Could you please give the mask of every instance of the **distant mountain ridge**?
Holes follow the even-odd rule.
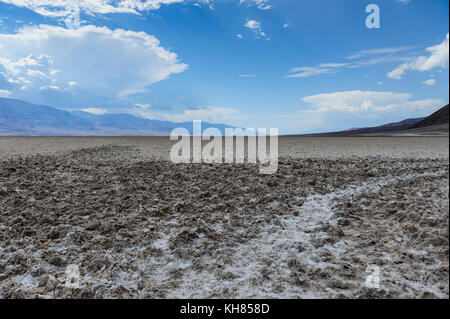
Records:
[[[373,127],[360,128],[356,128],[342,131],[325,133],[313,134],[315,136],[342,136],[355,135],[376,134],[401,131],[406,130],[426,118],[422,117],[420,118],[413,118],[391,123]]]
[[[172,130],[176,128],[186,128],[192,135],[192,122],[187,122],[179,123],[168,121],[152,120],[146,119],[123,113],[115,114],[106,114],[98,115],[81,111],[77,111],[71,112],[48,106],[37,105],[16,99],[0,98],[0,135],[80,135],[84,136],[91,135],[153,135],[158,136],[165,135],[169,135]],[[206,122],[202,122],[202,129],[213,127],[218,129],[224,134],[226,128],[231,126],[224,124],[215,124]]]
[[[0,135],[38,135],[87,136],[91,135],[95,136],[106,135],[117,136],[121,135],[128,136],[144,135],[153,136],[167,136],[174,128],[186,128],[192,135],[192,122],[175,123],[177,122],[146,119],[124,113],[98,115],[81,111],[75,111],[71,112],[48,106],[38,105],[15,99],[0,98]],[[427,117],[408,119],[375,127],[357,128],[336,132],[309,134],[315,136],[334,136],[379,134],[426,128],[437,126],[442,130],[441,126],[446,125],[448,133],[449,113],[449,104]],[[233,127],[225,124],[217,124],[202,122],[202,129],[213,127],[219,129],[225,136],[225,128]]]

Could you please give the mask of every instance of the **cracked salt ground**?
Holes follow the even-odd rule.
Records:
[[[319,231],[322,225],[327,223],[336,227],[338,221],[333,215],[333,202],[359,193],[377,193],[384,187],[394,184],[401,180],[413,180],[424,176],[435,177],[444,176],[446,171],[442,170],[436,173],[408,174],[394,178],[381,178],[366,182],[361,185],[351,185],[341,190],[337,190],[324,195],[313,194],[308,196],[299,211],[298,215],[281,217],[278,225],[273,225],[261,231],[260,237],[237,249],[233,257],[234,265],[224,270],[235,274],[238,278],[233,283],[220,281],[206,273],[189,273],[183,280],[183,285],[169,296],[177,298],[200,297],[218,294],[231,293],[230,289],[240,287],[232,291],[233,295],[242,298],[318,298],[333,295],[333,288],[347,288],[347,284],[337,280],[322,283],[319,288],[327,294],[314,292],[315,289],[299,289],[297,284],[309,280],[296,278],[290,267],[304,267],[312,268],[319,272],[336,266],[336,260],[340,260],[354,248],[349,240],[341,240],[333,244],[327,244],[317,249],[312,243],[318,240],[328,240],[328,233]],[[367,274],[361,273],[359,277],[351,283],[362,288]],[[322,253],[334,256],[333,262],[316,261]],[[433,290],[439,298],[446,297],[441,292]],[[433,287],[422,286],[421,289],[431,292]],[[276,272],[276,276],[270,280],[266,277]],[[258,292],[254,286],[254,282],[258,282]],[[193,295],[192,291],[200,291]],[[343,296],[352,297],[344,294]]]
[[[448,158],[420,159],[403,158],[357,157],[330,160],[317,158],[280,158],[279,172],[272,176],[259,176],[257,167],[250,165],[178,165],[162,160],[149,160],[133,147],[108,146],[42,156],[34,155],[0,161],[0,295],[5,298],[44,298],[67,297],[92,298],[243,297],[333,297],[376,297],[437,298],[448,297]],[[363,287],[368,264],[380,265],[383,285],[379,291]],[[80,265],[80,289],[65,288],[65,269],[68,264]]]

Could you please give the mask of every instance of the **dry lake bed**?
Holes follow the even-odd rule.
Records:
[[[278,173],[260,176],[258,166],[250,164],[173,164],[167,159],[172,142],[162,137],[0,137],[0,298],[449,298],[449,137],[280,137]],[[66,284],[66,271],[69,264],[79,268],[79,288]],[[367,285],[367,278],[373,278],[375,268],[380,285]]]

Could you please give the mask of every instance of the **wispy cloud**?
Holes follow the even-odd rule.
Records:
[[[400,65],[395,69],[387,74],[388,77],[392,79],[401,79],[408,70],[421,71],[419,72],[429,71],[435,68],[444,68],[448,67],[449,63],[449,33],[443,41],[443,42],[437,45],[429,47],[425,50],[430,53],[428,56],[420,56],[409,62],[404,63]]]
[[[238,75],[239,78],[253,78],[257,76],[256,74],[241,74],[243,75]]]
[[[427,80],[422,82],[424,84],[430,86],[432,86],[436,84],[436,80],[432,78],[431,78]]]
[[[139,108],[140,109],[145,109],[143,110],[148,109],[151,107],[151,104],[145,104],[135,103],[135,106]]]
[[[0,89],[0,97],[10,97],[12,93],[11,91]]]
[[[44,85],[46,86],[42,86],[38,89],[42,91],[47,91],[51,90],[55,91],[59,91],[62,89],[58,86],[54,85]]]
[[[67,84],[71,87],[77,86],[79,83],[75,81],[68,81]]]
[[[83,108],[85,109],[81,109],[81,111],[97,115],[100,115],[108,113],[109,112],[105,109],[101,108]]]
[[[338,68],[348,65],[347,63],[322,63],[317,66],[313,67],[297,67],[290,70],[290,74],[285,77],[292,78],[304,78],[317,75],[334,73],[338,72],[337,68]]]
[[[266,33],[263,30],[260,22],[256,20],[251,19],[247,19],[246,23],[244,25],[245,27],[250,29],[254,31],[257,36],[260,36],[265,38],[268,40],[271,38],[268,38]]]
[[[286,76],[289,78],[304,78],[324,74],[331,74],[339,72],[343,69],[356,69],[384,63],[403,62],[411,61],[414,57],[407,55],[396,55],[393,53],[399,53],[411,50],[413,47],[405,47],[386,48],[382,48],[366,50],[362,50],[346,58],[345,62],[341,62],[321,63],[315,66],[308,66],[298,67],[290,70],[291,74]]]
[[[350,64],[347,63],[323,63],[318,65],[320,66],[318,67],[327,68],[336,68],[346,66]]]
[[[374,55],[382,55],[395,53],[408,51],[414,48],[415,47],[407,46],[402,46],[398,47],[387,47],[383,48],[367,49],[359,51],[347,57],[347,59],[357,59],[363,57]]]
[[[248,118],[249,116],[245,114],[241,114],[239,110],[232,108],[214,107],[210,106],[208,107],[201,107],[194,109],[185,110],[183,113],[173,114],[162,113],[154,112],[140,108],[134,108],[130,110],[130,112],[149,119],[153,119],[166,120],[176,122],[186,122],[196,120],[200,120],[212,123],[232,123],[236,121]]]
[[[289,72],[294,73],[294,74],[287,75],[286,77],[291,78],[304,78],[317,75],[324,74],[335,73],[336,71],[332,69],[328,68],[312,67],[298,67],[293,69]]]
[[[404,55],[395,56],[387,55],[389,56],[384,56],[371,58],[353,62],[348,64],[347,68],[360,68],[374,65],[379,64],[385,63],[400,62],[409,61],[413,59],[413,57],[409,56],[402,56]]]
[[[273,5],[271,4],[271,0],[240,0],[240,5],[242,4],[246,4],[250,6],[253,5],[262,10],[269,10],[273,8]]]

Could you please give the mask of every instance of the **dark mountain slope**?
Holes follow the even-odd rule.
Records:
[[[442,108],[424,119],[418,123],[415,124],[408,128],[409,129],[414,129],[427,127],[437,125],[448,124],[449,122],[449,105],[447,105]]]
[[[325,133],[313,134],[316,136],[344,136],[353,135],[374,134],[378,134],[390,132],[402,131],[407,129],[413,125],[423,120],[425,118],[414,118],[410,119],[407,119],[399,122],[395,122],[386,124],[380,126],[363,128],[358,128],[342,131]]]

